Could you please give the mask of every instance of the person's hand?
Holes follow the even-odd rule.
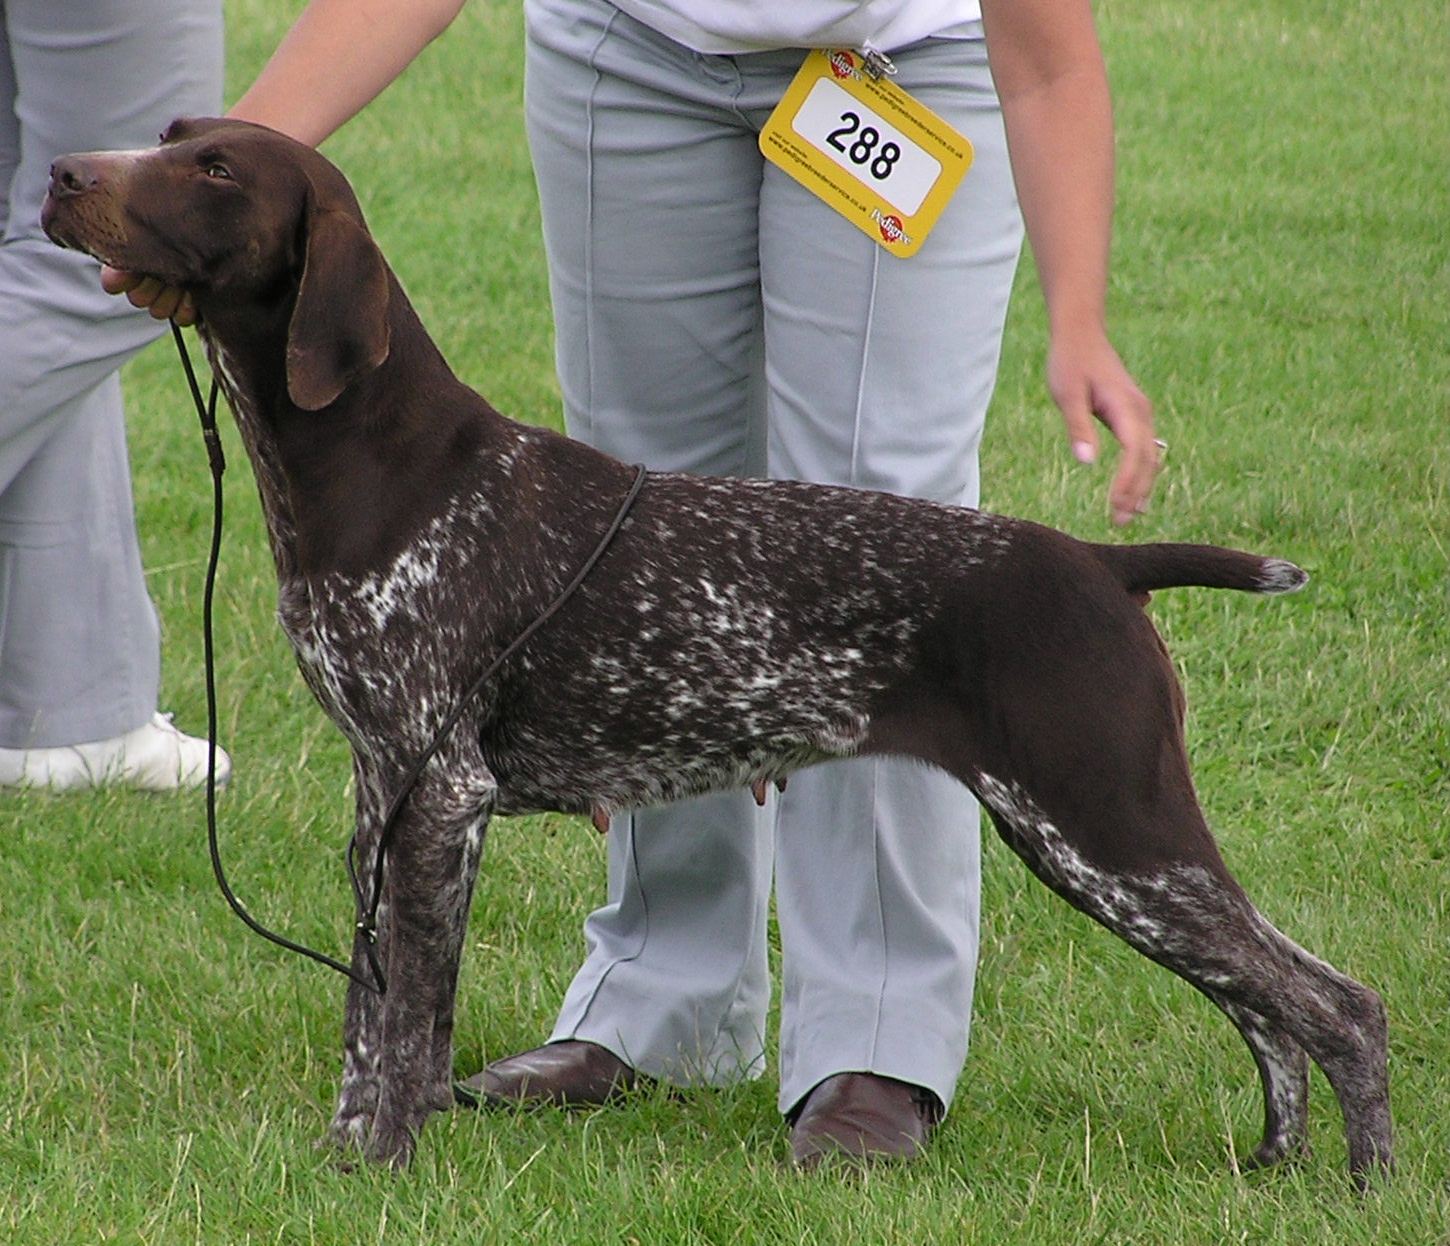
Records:
[[[193,325],[197,318],[196,306],[189,293],[177,287],[166,285],[156,278],[103,265],[101,273],[101,283],[106,292],[115,295],[124,294],[133,306],[146,309],[153,318],[160,320],[172,319],[182,327]]]
[[[1074,457],[1080,462],[1093,463],[1098,457],[1099,443],[1095,420],[1107,427],[1121,446],[1119,464],[1110,488],[1109,500],[1114,522],[1124,525],[1143,512],[1161,466],[1166,445],[1156,439],[1152,404],[1134,380],[1106,337],[1093,337],[1083,341],[1054,341],[1048,355],[1048,385],[1064,418]]]

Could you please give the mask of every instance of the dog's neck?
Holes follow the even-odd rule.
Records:
[[[233,409],[257,482],[279,579],[279,611],[290,636],[302,636],[311,625],[312,603],[366,579],[435,541],[438,525],[467,531],[475,538],[447,556],[481,585],[509,576],[519,558],[559,571],[519,585],[494,621],[508,633],[542,609],[610,520],[632,477],[628,467],[565,437],[510,421],[456,378],[395,283],[389,306],[390,346],[387,358],[319,411],[299,409],[287,393],[286,364],[290,309],[211,308],[199,297],[204,339]],[[494,540],[494,525],[508,527],[508,540]]]
[[[215,371],[227,395],[255,473],[280,578],[312,577],[357,566],[375,566],[437,512],[417,508],[417,499],[448,500],[447,478],[459,476],[505,422],[453,376],[396,287],[393,302],[393,354],[319,411],[301,410],[288,395],[286,367],[290,302],[273,308],[211,308],[201,299],[202,333]],[[429,487],[413,487],[410,478],[427,481]],[[432,395],[420,409],[419,392]]]
[[[204,305],[197,329],[207,349],[211,369],[231,407],[258,486],[262,508],[279,579],[283,586],[297,578],[299,565],[297,554],[297,527],[285,471],[279,455],[273,422],[268,413],[276,397],[277,381],[260,362],[268,357],[268,338],[277,335],[244,330],[238,325],[228,324],[225,313],[213,314]],[[285,319],[280,339],[285,344]]]

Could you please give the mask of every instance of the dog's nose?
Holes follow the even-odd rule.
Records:
[[[81,156],[63,156],[51,165],[48,191],[52,198],[60,199],[81,194],[97,185],[100,179],[96,169]]]

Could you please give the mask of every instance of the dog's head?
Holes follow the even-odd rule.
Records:
[[[85,252],[114,267],[151,276],[192,292],[204,319],[236,321],[251,309],[284,309],[290,304],[285,363],[288,393],[296,406],[313,411],[331,403],[350,383],[379,366],[387,356],[389,280],[385,262],[368,233],[357,200],[343,175],[318,152],[265,127],[224,119],[185,119],[174,122],[152,150],[72,154],[55,161],[40,223],[53,242]]]

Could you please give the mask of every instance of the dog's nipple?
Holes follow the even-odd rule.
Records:
[[[764,806],[766,798],[769,780],[763,777],[757,779],[751,783],[750,790],[758,806]],[[787,780],[784,775],[773,780],[778,791],[785,791]]]
[[[601,834],[607,834],[610,827],[610,813],[601,805],[596,803],[591,806],[590,818],[595,828]]]

